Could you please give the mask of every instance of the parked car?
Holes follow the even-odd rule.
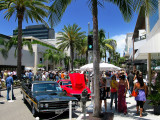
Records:
[[[68,94],[66,95],[71,95],[75,97],[79,100],[81,99],[81,95],[83,90],[86,89],[88,92],[88,99],[89,99],[91,94],[91,90],[89,89],[87,85],[85,85],[84,74],[74,73],[69,75],[70,77],[71,78],[66,80],[62,79],[64,80],[59,80],[57,81],[61,87],[63,91],[64,91]]]
[[[59,114],[65,111],[68,111],[69,105],[68,106],[69,101],[72,101],[72,110],[75,110],[78,106],[78,102],[77,98],[73,97],[70,97],[65,94],[62,90],[58,83],[53,81],[35,81],[31,83],[22,83],[21,91],[23,95],[23,99],[24,103],[28,102],[32,109],[32,112],[33,116],[37,116],[38,113],[55,112],[55,114]]]

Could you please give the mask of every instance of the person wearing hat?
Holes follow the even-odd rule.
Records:
[[[11,100],[9,98],[9,93],[11,89],[11,84],[13,86],[13,78],[12,78],[10,73],[8,73],[8,75],[6,79],[6,83],[7,93],[7,100]],[[13,91],[13,87],[12,89],[12,100],[15,99]]]

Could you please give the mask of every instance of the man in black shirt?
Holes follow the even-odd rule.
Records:
[[[133,89],[134,85],[133,80],[134,78],[133,71],[130,71],[130,74],[128,76],[129,88],[129,92],[130,96],[131,96]]]

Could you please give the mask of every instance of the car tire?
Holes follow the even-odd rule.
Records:
[[[37,112],[34,106],[32,104],[32,113],[34,117],[37,117]]]

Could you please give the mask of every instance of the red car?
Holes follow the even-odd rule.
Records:
[[[85,87],[88,92],[88,98],[89,98],[91,94],[91,90],[85,85],[84,74],[75,73],[68,75],[70,76],[70,80],[66,79],[68,80],[59,80],[57,81],[60,85],[63,90],[64,91],[69,95],[70,95],[74,96],[80,100],[82,92],[84,89],[85,89]]]

